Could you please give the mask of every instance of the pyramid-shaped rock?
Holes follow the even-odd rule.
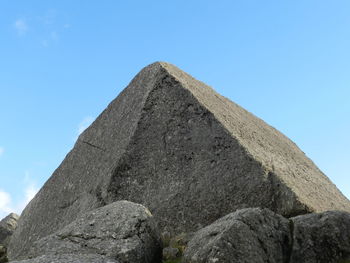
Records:
[[[285,216],[292,216],[309,212],[333,209],[350,211],[350,203],[331,182],[297,146],[281,133],[228,99],[218,94],[211,88],[180,70],[174,66],[166,63],[155,63],[143,69],[84,133],[80,136],[72,150],[37,195],[22,213],[17,230],[12,238],[9,253],[12,259],[23,257],[33,241],[50,234],[71,222],[82,213],[118,200],[127,200],[145,205],[150,209],[162,231],[166,230],[172,233],[196,230],[237,209],[247,207],[265,207]]]

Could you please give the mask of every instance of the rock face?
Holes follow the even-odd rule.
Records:
[[[18,214],[12,213],[0,221],[0,245],[7,246],[10,238],[15,230],[17,226],[17,222],[19,218]]]
[[[119,201],[87,213],[77,219],[57,232],[41,239],[35,242],[26,256],[26,258],[34,258],[46,255],[83,255],[92,253],[112,259],[122,263],[155,263],[161,261],[162,248],[158,231],[156,230],[155,223],[151,214],[146,208],[141,205],[126,201]]]
[[[194,231],[237,209],[248,207],[265,207],[286,216],[293,216],[309,212],[336,209],[350,211],[350,203],[317,167],[304,154],[295,144],[279,132],[234,103],[216,93],[213,89],[171,65],[166,63],[154,63],[141,71],[126,88],[79,138],[72,150],[37,195],[23,212],[17,229],[10,243],[9,254],[13,260],[25,256],[32,242],[51,234],[73,221],[82,213],[118,200],[128,200],[142,204],[149,208],[158,223],[160,230],[175,233]]]
[[[285,263],[289,262],[292,244],[289,220],[267,209],[251,208],[247,208],[230,214],[216,221],[212,224],[198,231],[189,243],[184,256],[184,263],[213,263],[217,262],[224,263],[238,262],[243,263]]]
[[[120,262],[111,259],[104,256],[93,254],[75,255],[77,254],[63,254],[61,255],[44,255],[33,259],[17,261],[11,261],[11,263],[118,263]]]
[[[343,263],[350,262],[350,214],[345,212],[335,211],[328,211],[323,213],[303,215],[289,219],[280,216],[267,209],[252,208],[237,211],[226,216],[216,221],[212,224],[196,232],[185,251],[184,259],[183,263],[209,263],[218,262],[222,263],[229,262],[254,263]]]
[[[342,262],[339,260],[350,260],[350,213],[335,211],[324,212],[324,213],[299,216],[292,219],[294,223],[294,240],[293,251],[291,259],[291,263],[335,263]]]
[[[20,217],[16,214],[12,213],[0,221],[0,263],[8,262],[7,261],[7,247],[9,243],[11,237],[17,226],[17,222],[19,218]]]

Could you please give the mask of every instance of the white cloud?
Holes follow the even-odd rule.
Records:
[[[20,214],[27,205],[35,196],[39,190],[34,184],[29,184],[24,190],[24,198],[18,205],[16,211],[18,211]]]
[[[0,220],[9,214],[9,213],[14,212],[18,214],[21,214],[23,210],[27,205],[34,197],[39,190],[38,186],[37,188],[35,184],[36,183],[31,182],[30,176],[28,172],[25,172],[25,176],[23,181],[25,185],[23,190],[22,197],[18,202],[14,202],[11,197],[11,195],[7,192],[0,189]]]
[[[4,150],[5,151],[3,147],[0,147],[0,157],[4,154]]]
[[[89,127],[94,120],[94,118],[90,116],[86,117],[80,122],[80,123],[78,127],[78,135],[80,135],[85,129]]]
[[[16,30],[18,35],[21,36],[22,36],[26,34],[29,28],[25,20],[23,19],[17,19],[14,24],[14,26]]]
[[[13,209],[11,207],[11,198],[10,194],[2,190],[0,190],[0,219],[4,217],[13,211]]]

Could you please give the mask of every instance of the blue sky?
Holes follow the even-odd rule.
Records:
[[[0,218],[12,211],[20,212],[26,203],[45,182],[72,147],[78,135],[119,93],[142,67],[155,61],[166,61],[174,64],[215,88],[218,92],[234,101],[281,131],[293,140],[331,179],[349,199],[350,195],[349,163],[350,159],[350,51],[350,1],[299,0],[295,1],[234,1],[230,0],[212,1],[151,1],[23,1],[2,0],[0,12]]]

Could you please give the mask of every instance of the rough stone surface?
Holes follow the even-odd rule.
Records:
[[[0,263],[8,262],[7,253],[7,247],[9,243],[11,237],[17,226],[17,222],[19,218],[18,214],[12,213],[0,221]]]
[[[294,238],[293,251],[290,263],[334,263],[343,262],[339,260],[350,260],[350,213],[335,211],[324,212],[324,213],[304,215],[293,218],[294,228],[293,234]]]
[[[151,214],[146,208],[141,205],[126,201],[119,201],[87,213],[57,232],[41,239],[35,242],[25,258],[34,258],[42,255],[59,254],[85,254],[90,253],[102,255],[118,260],[121,263],[153,263],[160,262],[162,250],[160,238]]]
[[[61,255],[45,255],[35,258],[26,260],[16,261],[11,261],[11,263],[120,263],[120,262],[110,259],[104,256],[92,254],[83,254],[79,255],[75,254],[63,254]]]
[[[51,234],[74,220],[82,213],[118,200],[128,200],[146,205],[155,217],[161,231],[169,231],[173,234],[196,230],[235,210],[246,207],[266,207],[285,216],[293,216],[309,212],[336,209],[350,211],[349,202],[329,180],[297,146],[282,134],[228,99],[221,96],[205,84],[194,79],[174,66],[166,63],[154,63],[141,71],[128,86],[78,139],[73,149],[24,211],[19,222],[19,226],[10,243],[9,254],[14,260],[26,254],[32,242]]]
[[[8,262],[7,255],[7,251],[6,247],[5,247],[1,245],[0,246],[0,263],[3,263]]]
[[[185,263],[212,263],[216,262],[225,263],[233,262],[248,263],[287,263],[290,257],[291,247],[291,239],[290,224],[289,220],[278,215],[267,209],[251,208],[240,210],[230,214],[216,221],[212,224],[198,231],[189,243],[185,251],[184,260]]]
[[[180,250],[178,248],[172,247],[167,247],[163,249],[163,260],[173,260],[178,258],[181,254]]]
[[[12,213],[0,221],[0,245],[7,246],[10,238],[15,230],[17,226],[17,222],[19,218],[18,214]]]

